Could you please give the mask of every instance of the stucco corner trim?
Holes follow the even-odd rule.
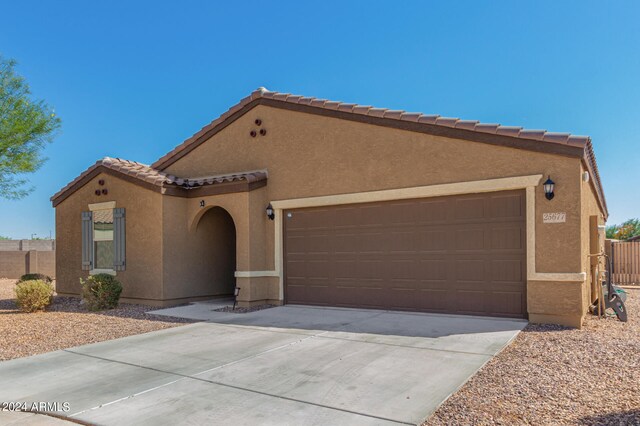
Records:
[[[89,204],[88,206],[90,211],[104,210],[107,209],[114,209],[116,206],[116,201],[108,201],[110,202],[105,202]]]
[[[542,273],[535,272],[528,274],[528,281],[549,281],[572,282],[578,282],[583,283],[586,279],[586,272],[574,273]]]
[[[286,209],[362,203],[442,196],[501,191],[521,189],[538,185],[542,178],[542,174],[533,175],[451,183],[416,187],[333,195],[284,200],[277,200],[270,202],[275,209]]]
[[[279,272],[274,270],[272,271],[236,271],[235,273],[235,277],[238,278],[243,278],[266,277],[279,277]]]

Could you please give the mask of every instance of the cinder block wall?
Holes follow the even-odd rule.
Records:
[[[16,279],[27,273],[41,273],[49,276],[55,279],[55,240],[2,240],[0,243],[0,278],[7,278]]]

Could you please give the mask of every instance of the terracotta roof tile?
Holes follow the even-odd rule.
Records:
[[[204,185],[244,180],[250,183],[263,180],[267,178],[267,170],[262,170],[215,175],[195,178],[187,178],[177,177],[163,172],[144,164],[132,161],[115,158],[106,157],[97,162],[82,173],[75,179],[50,198],[52,201],[58,198],[99,167],[105,167],[111,170],[118,172],[135,179],[161,187],[172,186],[176,186],[188,188]]]
[[[435,115],[425,115],[403,111],[393,111],[385,109],[313,98],[270,91],[265,88],[261,87],[242,100],[236,107],[242,108],[251,102],[261,98],[270,99],[280,102],[305,104],[312,107],[343,111],[374,117],[383,117],[390,120],[394,119],[467,130],[510,137],[540,141],[544,143],[561,144],[583,148],[585,152],[585,158],[590,162],[589,167],[593,172],[603,206],[606,212],[606,203],[602,194],[602,190],[595,160],[592,154],[593,150],[591,141],[588,137],[571,135],[562,133],[550,133],[543,130],[531,130],[508,126],[502,126],[498,124],[482,123],[454,118],[446,118]],[[200,143],[199,138],[228,118],[237,109],[234,107],[215,120],[154,163],[153,168],[164,169],[173,157],[187,147],[194,143]]]
[[[442,117],[440,117],[436,119],[436,123],[434,124],[449,127],[455,127],[456,123],[460,120],[456,118]]]
[[[418,121],[422,114],[420,113],[403,113],[401,117],[400,116],[401,120],[414,122],[418,122]]]
[[[546,132],[545,130],[540,130],[524,129],[520,132],[519,136],[523,138],[539,140],[543,139]]]
[[[545,142],[563,143],[567,143],[567,141],[570,135],[569,133],[558,133],[546,132],[543,136],[542,140],[547,141]]]
[[[459,120],[455,125],[456,128],[460,128],[468,130],[474,130],[476,125],[480,122],[476,121],[468,120]]]
[[[341,103],[342,102],[336,101],[326,101],[324,104],[324,108],[332,110],[337,110]]]
[[[497,129],[501,126],[498,124],[480,123],[476,125],[474,130],[477,131],[487,133],[496,133]]]
[[[523,127],[509,126],[499,126],[496,130],[496,134],[504,135],[509,136],[518,137],[522,128]]]
[[[383,117],[387,109],[381,108],[370,108],[368,114],[368,115],[376,117]]]
[[[574,146],[583,147],[586,145],[590,145],[590,138],[587,136],[582,136],[572,135],[567,138],[567,144],[570,145]]]
[[[356,105],[356,104],[341,103],[338,107],[339,112],[340,111],[347,112],[353,112],[353,110]]]
[[[385,118],[396,119],[400,119],[404,111],[400,110],[386,110],[384,113],[383,117]]]
[[[425,115],[423,114],[419,117],[418,122],[422,123],[435,124],[437,120],[440,116],[438,115]]]
[[[368,115],[370,110],[373,107],[369,106],[355,106],[352,111],[354,113],[359,114]]]
[[[299,99],[298,103],[301,104],[309,105],[315,98],[311,97],[303,97]]]
[[[324,107],[326,100],[322,99],[313,99],[310,104],[311,106],[316,107]]]

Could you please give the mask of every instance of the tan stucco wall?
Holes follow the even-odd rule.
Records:
[[[556,197],[551,201],[546,200],[542,187],[536,188],[536,235],[538,272],[578,272],[582,270],[580,251],[581,186],[579,180],[581,168],[580,159],[526,151],[446,138],[262,106],[258,106],[165,170],[179,176],[195,176],[267,168],[269,172],[266,201],[398,188],[536,174],[551,175],[556,184]],[[267,250],[263,262],[256,254],[257,247],[251,249],[257,264],[251,266],[254,270],[273,269],[273,226],[271,222],[266,232]],[[542,212],[567,212],[567,223],[550,225],[542,223]],[[249,132],[256,127],[253,121],[259,117],[268,131],[266,136],[250,137]],[[256,206],[255,212],[263,213],[264,206]]]
[[[164,231],[163,235],[164,293],[166,299],[178,299],[204,296],[210,287],[211,279],[199,272],[196,267],[200,257],[199,253],[206,249],[207,244],[214,245],[216,236],[211,232],[202,235],[203,230],[198,227],[202,219],[211,208],[219,207],[227,211],[233,219],[236,230],[236,271],[249,271],[273,269],[273,250],[270,251],[271,257],[267,257],[266,247],[273,246],[273,226],[266,216],[264,210],[268,202],[266,188],[262,187],[254,191],[192,198],[164,197]],[[236,285],[241,288],[239,299],[245,305],[252,301],[261,301],[270,300],[275,303],[278,298],[278,282],[272,278],[262,277],[260,278],[236,278]],[[205,207],[200,206],[201,201],[205,202]]]
[[[150,289],[137,293],[169,300],[205,295],[200,273],[194,273],[193,254],[203,247],[195,236],[198,220],[209,207],[220,206],[230,213],[236,226],[237,271],[271,271],[275,269],[275,222],[267,220],[264,209],[270,201],[411,187],[539,174],[550,175],[556,183],[555,199],[547,201],[541,184],[535,187],[536,273],[569,273],[586,272],[585,219],[598,208],[589,185],[581,182],[581,159],[452,139],[273,108],[260,105],[246,114],[164,171],[178,176],[189,177],[267,168],[269,174],[267,186],[250,192],[191,198],[162,196],[123,181],[121,191],[111,191],[108,198],[118,200],[118,208],[146,204],[154,209],[153,220],[145,225],[150,233],[144,237],[152,250],[141,256],[155,280],[145,280],[139,284]],[[529,310],[532,319],[565,317],[562,322],[573,325],[579,323],[586,308],[586,283],[534,281],[528,283]],[[70,228],[72,235],[58,242],[65,247],[59,269],[80,269],[80,212],[93,198],[94,185],[89,184],[58,206],[58,235]],[[237,277],[236,282],[242,289],[239,300],[246,304],[280,300],[278,277]],[[546,212],[566,212],[566,223],[542,224],[542,214]],[[128,267],[124,276],[135,267],[130,253],[137,237],[127,233]],[[261,119],[268,135],[252,138],[248,133],[257,127],[254,123],[255,118]],[[568,311],[565,305],[554,302],[553,289],[579,307]],[[142,218],[134,219],[128,211],[128,230]],[[76,272],[63,279],[70,282],[77,279]],[[201,200],[205,201],[205,209],[199,206]]]
[[[88,276],[88,271],[81,271],[81,212],[89,210],[88,204],[110,201],[116,201],[116,207],[126,208],[126,271],[117,271],[117,277],[123,285],[122,299],[162,300],[162,275],[161,271],[162,249],[162,195],[126,181],[106,174],[100,174],[61,203],[56,208],[56,236],[57,240],[56,261],[57,280],[56,285],[58,293],[76,295],[80,293],[79,278]],[[109,195],[95,196],[94,191],[99,188],[97,181],[103,178]]]
[[[248,247],[244,242],[245,236],[246,220],[241,218],[239,223],[228,223],[224,221],[215,207],[221,207],[234,217],[244,218],[247,207],[247,193],[227,194],[223,200],[207,197],[205,209],[199,207],[200,199],[189,199],[167,196],[163,200],[164,219],[163,228],[163,269],[164,294],[165,299],[174,300],[186,298],[227,295],[231,294],[235,285],[233,274],[237,267],[237,262],[244,263],[247,256],[241,256],[229,267],[229,254],[244,253]],[[236,245],[230,246],[228,232],[236,232]],[[231,266],[231,280],[226,274]]]
[[[583,283],[575,282],[529,281],[527,285],[527,304],[529,312],[529,320],[534,323],[554,323],[572,327],[581,327],[584,311],[582,299],[583,287]]]

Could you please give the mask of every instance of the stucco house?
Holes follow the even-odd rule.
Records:
[[[590,138],[378,108],[279,93],[259,88],[151,166],[115,158],[101,159],[51,198],[56,214],[58,294],[79,295],[79,278],[98,272],[115,273],[124,286],[123,300],[161,306],[232,294],[237,285],[240,305],[275,303],[367,308],[526,318],[534,322],[549,322],[579,327],[594,296],[593,265],[587,254],[602,251],[602,228],[608,213]],[[548,179],[554,181],[553,193],[543,185]]]

